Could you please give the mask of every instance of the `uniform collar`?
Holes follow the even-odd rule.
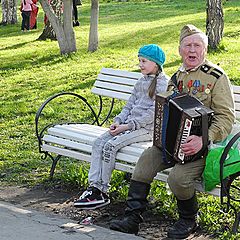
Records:
[[[187,70],[183,64],[179,67],[179,71],[184,73],[184,72],[188,73],[189,72],[193,72],[198,70],[199,68],[200,67],[205,64],[207,60],[206,59],[203,63],[196,67],[189,70]]]

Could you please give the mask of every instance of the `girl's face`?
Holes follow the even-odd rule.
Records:
[[[156,74],[158,70],[158,65],[154,62],[142,57],[139,57],[139,65],[141,72],[143,75]]]

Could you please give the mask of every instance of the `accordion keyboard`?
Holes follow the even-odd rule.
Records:
[[[180,143],[181,143],[180,145],[181,147],[181,144],[185,143],[187,138],[190,134],[191,130],[192,122],[190,119],[186,119],[184,126]],[[179,150],[178,155],[179,159],[183,161],[184,159],[185,154],[183,152],[181,148],[179,148]]]

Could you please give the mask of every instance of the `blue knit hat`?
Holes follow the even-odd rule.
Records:
[[[157,64],[162,67],[165,61],[165,55],[163,51],[158,45],[154,44],[147,44],[149,45],[145,45],[139,49],[138,56],[141,57],[145,58],[156,63]]]

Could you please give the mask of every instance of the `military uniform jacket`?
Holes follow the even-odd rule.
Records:
[[[214,111],[214,116],[211,125],[209,129],[209,140],[215,142],[224,140],[231,131],[233,124],[235,120],[233,95],[232,88],[231,84],[228,78],[222,69],[218,66],[206,60],[202,65],[195,69],[189,70],[191,71],[186,71],[182,65],[175,74],[176,78],[176,83],[177,84],[173,83],[173,78],[169,81],[168,90],[172,90],[177,87],[180,92],[188,92],[191,96],[195,96],[197,98],[206,106],[210,108]]]

